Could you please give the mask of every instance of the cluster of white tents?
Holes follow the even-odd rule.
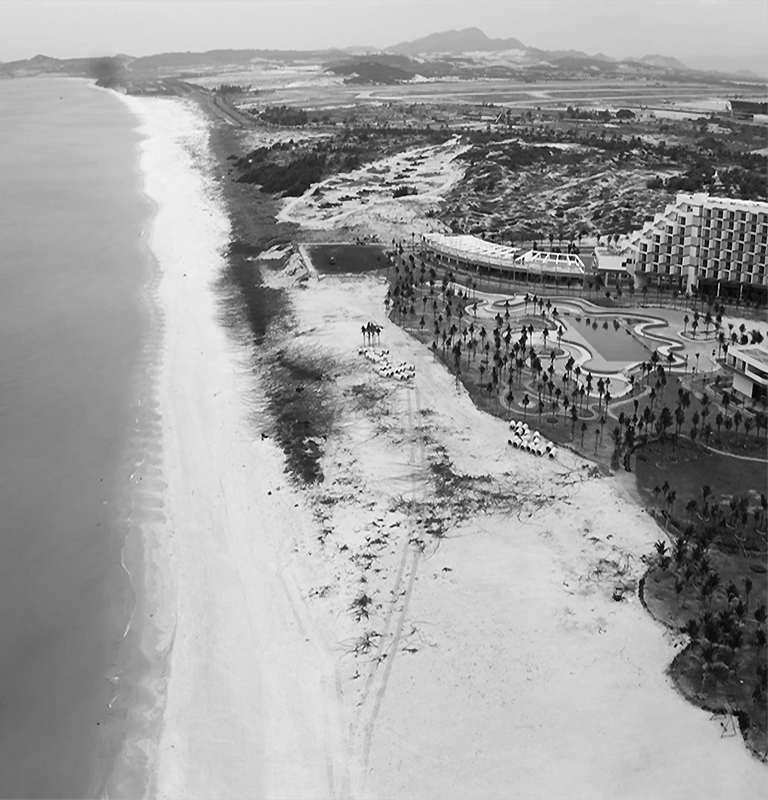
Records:
[[[361,347],[358,352],[370,361],[376,365],[376,370],[380,376],[391,378],[396,378],[402,381],[406,381],[415,375],[415,366],[406,362],[400,362],[394,365],[390,360],[388,349],[369,347]]]
[[[507,443],[515,448],[521,449],[539,456],[546,455],[553,460],[557,454],[557,449],[552,442],[545,442],[541,439],[538,431],[531,431],[527,423],[518,421],[509,423],[513,436]]]

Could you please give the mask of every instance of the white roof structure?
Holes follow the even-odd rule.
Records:
[[[744,345],[740,346],[731,346],[728,355],[734,358],[742,360],[746,364],[753,367],[762,383],[768,384],[768,352],[768,348],[763,345]]]
[[[447,256],[470,262],[474,264],[496,267],[507,267],[512,268],[515,264],[515,257],[520,249],[492,243],[470,235],[448,235],[431,233],[424,235],[423,239],[433,250]]]
[[[583,276],[585,272],[584,264],[578,255],[566,253],[555,253],[531,250],[522,255],[516,260],[517,264],[534,273],[538,273],[562,275]]]
[[[708,193],[701,192],[692,194],[678,193],[676,204],[679,205],[683,202],[687,202],[695,206],[701,206],[705,208],[718,208],[731,211],[760,212],[764,213],[768,212],[768,203],[761,201],[748,200],[729,198],[709,195]]]
[[[596,247],[594,251],[594,259],[593,263],[598,271],[619,272],[627,272],[626,262],[629,257],[626,251],[621,251],[611,248]]]
[[[435,252],[473,264],[487,266],[498,269],[523,270],[537,274],[583,276],[585,272],[584,264],[578,255],[537,251],[529,251],[521,255],[519,249],[489,242],[470,235],[449,235],[430,233],[423,236],[424,243]]]

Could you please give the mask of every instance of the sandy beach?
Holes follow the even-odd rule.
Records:
[[[153,484],[145,495],[155,511],[144,526],[143,644],[150,668],[136,736],[126,744],[125,762],[148,773],[145,796],[161,798],[668,798],[763,797],[767,768],[749,755],[739,736],[723,736],[721,721],[685,702],[664,672],[683,641],[652,620],[633,591],[619,604],[611,598],[616,581],[636,587],[659,530],[628,488],[564,449],[553,462],[511,450],[505,423],[482,413],[429,351],[385,318],[385,283],[376,277],[311,277],[301,286],[284,279],[294,315],[280,347],[301,359],[322,360],[324,388],[333,397],[334,425],[322,447],[323,481],[300,491],[284,472],[285,457],[269,434],[262,370],[241,338],[224,327],[219,289],[230,228],[207,149],[209,122],[194,105],[178,99],[127,98],[146,135],[141,160],[146,192],[157,206],[149,242],[160,270],[155,299],[163,326],[156,399],[160,423]],[[363,323],[381,325],[380,343],[394,360],[415,365],[415,378],[402,382],[382,377],[359,352]],[[110,788],[110,797],[129,796],[132,785],[122,772]]]
[[[300,595],[283,571],[284,552],[292,534],[311,524],[311,513],[284,477],[281,453],[271,441],[261,439],[251,420],[258,415],[258,392],[248,354],[220,322],[222,307],[216,291],[229,234],[227,217],[208,177],[207,121],[194,106],[178,101],[129,98],[130,107],[140,116],[145,140],[141,160],[146,192],[157,206],[149,242],[161,274],[156,296],[162,323],[162,354],[156,392],[161,431],[154,489],[146,494],[157,513],[143,528],[146,566],[145,656],[155,665],[146,687],[154,699],[145,711],[144,732],[128,745],[125,759],[149,771],[148,796],[161,798],[260,797],[308,797],[327,794],[328,771],[333,759],[335,713],[332,660],[302,620]],[[132,788],[118,776],[110,794],[117,797]]]

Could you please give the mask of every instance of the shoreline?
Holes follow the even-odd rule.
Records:
[[[142,318],[146,325],[140,358],[136,368],[137,379],[134,397],[134,424],[128,447],[125,486],[120,517],[125,528],[121,558],[121,565],[128,579],[132,602],[113,679],[117,688],[109,709],[116,708],[118,717],[109,733],[119,746],[102,789],[108,797],[145,797],[151,755],[143,738],[156,701],[155,685],[162,670],[161,631],[152,623],[150,578],[151,550],[145,531],[152,526],[164,524],[162,503],[158,501],[164,491],[160,442],[162,430],[158,399],[158,388],[165,334],[164,317],[159,291],[163,278],[163,272],[152,248],[152,237],[160,207],[158,203],[146,190],[147,175],[143,162],[151,135],[142,116],[127,96],[118,93],[118,97],[135,118],[135,129],[140,137],[137,149],[136,169],[141,181],[143,198],[149,208],[141,239],[141,248],[150,267],[141,292]],[[100,91],[113,92],[102,87],[93,86]]]
[[[132,719],[138,734],[124,753],[123,768],[147,767],[146,796],[338,797],[499,796],[513,786],[520,797],[687,797],[719,790],[757,797],[765,775],[737,742],[720,741],[717,726],[676,694],[663,673],[674,647],[638,602],[613,603],[611,578],[586,578],[594,568],[623,569],[639,581],[641,554],[650,550],[658,530],[619,486],[606,486],[578,456],[565,451],[555,463],[510,453],[505,423],[479,411],[443,366],[384,314],[384,284],[375,277],[328,276],[285,290],[286,314],[270,334],[238,328],[249,316],[224,289],[234,239],[246,246],[237,254],[244,279],[258,274],[249,255],[295,230],[264,226],[229,218],[217,179],[225,162],[211,162],[212,124],[189,100],[131,99],[149,131],[148,195],[158,202],[151,243],[159,271],[158,300],[164,327],[157,385],[157,421],[162,433],[147,521],[142,519],[146,601],[142,648],[155,659]],[[276,352],[315,369],[287,387],[303,398],[313,386],[336,405],[318,454],[323,480],[302,484],[286,475],[286,456],[272,437],[268,375]],[[380,378],[358,353],[361,322],[375,320],[392,355],[417,366],[411,385]],[[125,771],[110,785],[110,797],[131,795]]]
[[[147,133],[142,162],[146,192],[157,206],[149,241],[159,269],[158,297],[163,330],[156,394],[161,448],[153,451],[152,486],[141,493],[150,515],[141,519],[145,573],[137,594],[146,598],[145,614],[139,604],[132,626],[141,633],[140,651],[150,666],[131,691],[131,732],[110,785],[110,796],[133,796],[141,781],[144,796],[310,796],[328,777],[328,750],[337,734],[328,733],[329,710],[333,702],[319,665],[328,661],[322,644],[300,626],[301,602],[282,563],[284,543],[290,532],[310,523],[301,495],[295,493],[283,471],[282,455],[273,441],[258,438],[258,418],[264,416],[265,400],[242,334],[231,328],[233,309],[222,287],[231,230],[214,178],[216,169],[208,151],[211,122],[188,100],[130,99]]]

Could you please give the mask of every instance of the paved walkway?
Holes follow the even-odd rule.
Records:
[[[764,458],[760,458],[743,455],[739,455],[727,451],[723,451],[704,444],[699,443],[701,447],[714,453],[744,461],[754,462],[768,465],[768,459]]]

